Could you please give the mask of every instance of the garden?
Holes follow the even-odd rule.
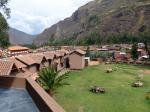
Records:
[[[150,109],[150,101],[148,97],[150,98],[150,94],[148,94],[150,91],[150,67],[148,66],[137,65],[115,64],[102,64],[98,66],[88,67],[81,71],[76,71],[70,72],[68,77],[64,80],[70,85],[64,85],[63,87],[59,87],[56,92],[54,96],[53,96],[56,100],[66,111],[67,112],[148,112]],[[102,93],[95,93],[91,91],[95,91],[93,87],[97,89],[102,91]],[[141,84],[142,82],[142,86],[140,87],[133,86],[133,84],[138,84],[136,83]],[[111,68],[111,72],[107,72],[107,70],[110,70]]]

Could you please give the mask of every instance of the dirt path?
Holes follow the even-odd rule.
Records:
[[[146,74],[150,75],[150,70],[144,70],[143,73]]]

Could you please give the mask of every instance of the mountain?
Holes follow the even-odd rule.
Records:
[[[8,32],[9,34],[9,40],[12,45],[17,45],[20,44],[18,45],[32,44],[35,37],[36,36],[30,35],[28,34],[13,28],[10,28]]]
[[[83,6],[78,9],[78,10],[74,12],[72,16],[61,21],[47,29],[39,35],[37,37],[34,41],[34,44],[39,45],[41,45],[48,42],[48,41],[52,39],[55,40],[60,40],[66,38],[77,40],[79,40],[86,37],[92,33],[93,32],[95,32],[99,34],[103,37],[108,37],[112,35],[117,35],[123,33],[129,33],[134,35],[138,35],[140,33],[138,32],[150,31],[150,0],[97,0],[90,2]],[[105,39],[107,38],[102,38]]]

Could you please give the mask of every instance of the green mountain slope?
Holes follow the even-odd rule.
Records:
[[[33,42],[37,45],[41,45],[48,42],[50,40],[58,40],[66,38],[77,40],[79,40],[85,38],[91,34],[93,32],[95,32],[102,36],[100,37],[104,39],[108,38],[111,35],[117,35],[123,33],[129,33],[134,35],[138,35],[141,32],[150,31],[150,0],[95,0],[81,7],[75,12],[74,12],[72,16],[64,20],[59,22],[51,27],[47,29],[37,37]]]

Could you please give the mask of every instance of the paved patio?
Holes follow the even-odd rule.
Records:
[[[0,88],[0,112],[39,112],[39,110],[36,106],[26,90],[18,89],[6,89]]]

